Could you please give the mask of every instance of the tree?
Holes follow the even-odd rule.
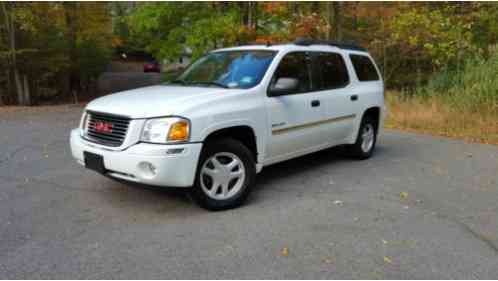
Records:
[[[211,49],[232,44],[239,41],[244,33],[249,32],[256,25],[255,18],[256,4],[239,3],[228,6],[218,4],[214,5],[206,3],[160,2],[162,3],[147,3],[137,8],[129,19],[129,25],[133,41],[146,42],[144,47],[146,51],[152,54],[157,58],[173,60],[182,55],[186,47],[191,48],[195,57]],[[240,8],[245,11],[241,15]]]
[[[333,26],[333,28],[330,28],[329,34],[329,38],[333,38],[338,41],[342,41],[343,37],[342,18],[343,11],[342,6],[343,6],[342,2],[338,1],[336,2],[328,2],[328,8],[327,10],[329,14],[328,17],[329,21],[329,25]]]
[[[16,8],[19,8],[18,3],[1,2],[4,19],[5,29],[7,36],[8,46],[8,50],[5,55],[7,58],[8,65],[12,70],[16,87],[17,99],[17,103],[24,105],[30,105],[30,94],[26,76],[21,74],[19,70],[18,63],[18,53],[22,51],[17,49],[17,42],[16,29],[18,28],[16,25],[16,13],[15,15]],[[10,79],[10,75],[6,76]]]
[[[94,66],[89,69],[81,66],[88,66],[87,60],[92,59],[92,64],[100,66],[107,63],[109,56],[111,28],[110,21],[107,11],[107,4],[97,3],[49,3],[31,2],[17,3],[1,2],[0,20],[4,23],[0,29],[0,59],[6,63],[6,93],[3,99],[18,104],[29,105],[49,97],[60,97],[71,98],[73,89],[80,90],[82,86],[89,81],[89,75],[95,78]],[[94,46],[98,52],[88,52],[89,46]],[[10,99],[11,91],[16,95],[15,101]]]

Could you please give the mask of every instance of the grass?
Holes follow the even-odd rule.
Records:
[[[484,106],[481,110],[474,108],[471,110],[451,106],[444,97],[432,96],[427,97],[411,96],[404,95],[398,92],[386,92],[386,102],[388,106],[388,117],[385,123],[386,128],[390,128],[435,135],[461,139],[471,143],[482,143],[498,145],[498,110],[489,110],[489,106]]]
[[[390,115],[386,121],[386,127],[463,139],[469,142],[477,142],[498,145],[498,48],[494,48],[486,58],[479,55],[475,55],[466,59],[460,68],[448,67],[432,75],[427,84],[405,92],[387,92],[386,100],[389,107]]]

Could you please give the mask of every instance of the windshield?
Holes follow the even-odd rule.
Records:
[[[211,53],[199,59],[184,71],[177,79],[172,82],[187,85],[216,86],[226,88],[240,88],[245,89],[253,87],[259,84],[277,51],[259,50],[243,50],[241,51],[224,51]]]

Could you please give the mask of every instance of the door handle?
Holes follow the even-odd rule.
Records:
[[[320,101],[318,100],[313,100],[312,102],[311,100],[311,105],[312,107],[316,107],[320,106]]]
[[[350,97],[351,101],[357,101],[358,99],[358,95],[353,95]]]

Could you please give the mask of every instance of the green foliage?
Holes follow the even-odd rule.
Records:
[[[280,43],[292,41],[298,37],[332,38],[340,32],[335,28],[341,28],[342,40],[354,41],[368,48],[380,67],[388,88],[407,89],[420,95],[436,94],[454,97],[458,96],[456,85],[472,93],[467,101],[478,102],[489,99],[494,87],[492,82],[470,87],[482,67],[489,73],[494,73],[489,65],[496,56],[492,49],[498,42],[498,5],[494,3],[475,2],[399,3],[376,3],[352,2],[342,3],[338,15],[335,4],[323,2],[135,2],[104,3],[84,2],[4,2],[15,23],[16,39],[16,50],[10,50],[8,33],[4,21],[4,14],[0,12],[0,62],[10,74],[11,80],[13,55],[17,57],[16,68],[24,75],[28,76],[35,95],[41,91],[59,94],[71,95],[67,85],[84,84],[92,80],[105,70],[113,52],[147,52],[159,60],[166,59],[174,62],[187,51],[192,51],[192,59],[196,58],[212,49],[255,42],[262,43]],[[10,91],[7,95],[13,102],[15,95],[14,90],[10,82]],[[5,87],[8,80],[4,77],[0,82],[0,88]],[[76,83],[68,83],[76,78]],[[481,92],[473,92],[478,88]]]
[[[147,3],[139,7],[129,18],[129,24],[134,42],[143,42],[146,51],[153,54],[157,58],[174,60],[184,53],[186,47],[191,47],[194,58],[209,50],[218,47],[235,43],[239,27],[240,17],[234,10],[224,12],[205,3],[174,3],[170,2],[166,3]]]
[[[77,63],[79,71],[81,75],[82,80],[96,79],[98,75],[104,71],[107,65],[110,60],[111,54],[111,50],[107,48],[101,48],[95,40],[89,39],[91,40],[83,40],[77,43],[77,56],[78,60]]]
[[[193,53],[192,54],[193,58],[195,59],[210,50],[222,46],[229,46],[235,44],[237,39],[239,16],[233,11],[224,15],[215,15],[210,17],[202,18],[194,22],[189,32],[185,34],[185,44],[192,48]]]
[[[80,85],[83,87],[105,69],[105,67],[110,60],[111,22],[106,4],[96,3],[51,3],[29,2],[27,3],[9,3],[8,7],[14,23],[16,49],[12,51],[9,47],[10,38],[6,28],[0,28],[0,59],[8,66],[7,71],[13,72],[13,54],[16,54],[16,67],[21,76],[26,76],[29,82],[33,102],[51,95],[57,95],[72,98],[71,89],[67,88],[68,76],[74,71],[80,79]],[[15,100],[16,90],[12,88],[3,98],[11,102]],[[69,26],[69,18],[74,24]],[[4,85],[9,81],[4,81]]]
[[[422,59],[431,59],[436,67],[446,66],[456,61],[458,55],[462,52],[469,52],[471,49],[471,40],[472,36],[470,23],[466,23],[462,17],[457,16],[456,5],[451,6],[445,6],[440,9],[435,9],[425,6],[412,8],[404,12],[399,13],[392,21],[392,39],[403,44],[412,49],[414,54],[422,57]]]
[[[464,111],[473,111],[486,110],[490,112],[498,112],[498,80],[495,78],[498,77],[498,52],[495,48],[487,59],[480,56],[471,57],[466,60],[461,70],[451,69],[447,69],[436,74],[429,80],[427,85],[418,90],[417,94],[424,96],[438,96],[444,99],[457,110]]]

